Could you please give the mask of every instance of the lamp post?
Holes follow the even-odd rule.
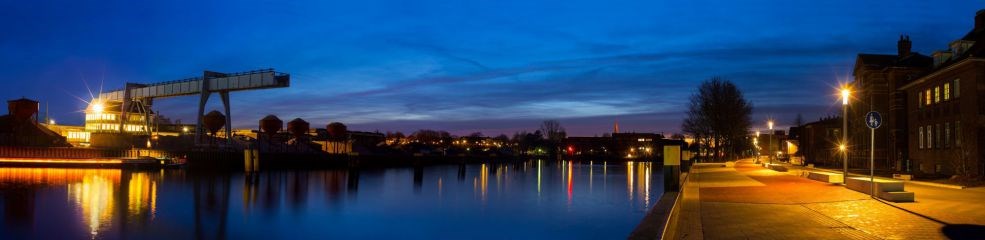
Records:
[[[773,131],[773,127],[774,123],[772,119],[770,121],[769,119],[767,123],[768,125],[768,129],[770,130],[768,150],[767,152],[771,155],[769,159],[771,164],[773,163],[773,159],[775,156],[775,155],[772,150],[773,135],[775,134],[775,131]]]
[[[847,147],[847,109],[850,95],[850,91],[847,87],[843,87],[840,92],[841,92],[842,103],[843,107],[843,116],[842,114],[843,121],[842,142],[841,146],[843,158],[843,179],[848,179],[846,178],[848,177],[847,164],[848,156]],[[845,180],[843,180],[844,185]]]
[[[756,164],[760,164],[760,160],[761,150],[758,144],[758,139],[760,136],[760,131],[757,130],[755,133],[756,134],[755,143],[756,157],[755,155]]]

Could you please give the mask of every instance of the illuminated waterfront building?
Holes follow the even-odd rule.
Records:
[[[109,132],[116,133],[120,132],[132,134],[145,135],[149,135],[152,129],[150,120],[155,116],[150,109],[150,104],[139,103],[124,107],[122,101],[114,101],[95,99],[89,105],[85,111],[85,131],[92,133],[105,133]]]

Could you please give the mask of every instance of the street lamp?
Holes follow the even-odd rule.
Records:
[[[847,86],[843,86],[840,91],[842,100],[843,110],[843,116],[842,114],[843,121],[842,142],[840,149],[842,150],[843,160],[843,179],[846,179],[848,175],[847,168],[848,153],[847,152],[847,109],[851,92]]]
[[[104,110],[104,106],[98,99],[94,99],[96,100],[93,100],[91,108],[92,111],[97,114],[101,114]]]
[[[760,160],[759,158],[761,154],[760,152],[760,148],[758,144],[758,139],[760,136],[760,132],[758,129],[755,133],[756,135],[754,144],[756,148],[756,151],[755,161],[758,165]]]
[[[770,164],[774,163],[773,162],[773,158],[776,156],[772,154],[772,143],[773,135],[776,133],[773,130],[774,123],[772,119],[771,119],[767,121],[768,129],[770,130],[768,150],[766,151],[769,153],[774,156],[770,156]]]

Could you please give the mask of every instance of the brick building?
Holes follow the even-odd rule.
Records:
[[[985,157],[980,149],[985,148],[985,129],[982,128],[985,115],[985,100],[980,93],[985,90],[985,52],[985,9],[976,14],[974,28],[963,37],[951,42],[946,49],[934,52],[931,70],[926,74],[898,88],[906,93],[908,140],[907,142],[912,163],[906,170],[919,174],[941,174],[946,175],[961,174],[985,176]]]
[[[814,164],[820,166],[841,166],[843,160],[838,149],[838,144],[841,140],[842,122],[841,117],[829,117],[797,127],[798,134],[796,136],[799,144],[799,150],[798,154],[804,158],[804,164]]]
[[[851,84],[853,96],[849,105],[848,121],[849,127],[848,132],[849,168],[868,168],[870,155],[871,141],[870,129],[863,122],[866,112],[876,111],[882,114],[885,123],[875,133],[875,158],[876,168],[883,169],[901,170],[908,156],[906,112],[906,93],[898,88],[910,82],[926,72],[931,66],[932,61],[930,57],[911,51],[912,43],[908,36],[901,36],[897,44],[897,54],[859,54],[853,70],[854,80]]]

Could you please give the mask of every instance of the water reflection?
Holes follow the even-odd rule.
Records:
[[[113,182],[105,177],[97,175],[85,175],[80,183],[71,183],[68,188],[69,190],[68,194],[81,209],[83,218],[89,228],[92,238],[96,238],[101,225],[109,225],[110,219],[112,215],[114,199],[113,190]]]
[[[652,162],[619,163],[613,166],[614,174],[608,174],[608,162],[603,162],[598,166],[591,162],[537,160],[517,163],[493,163],[376,170],[267,171],[244,173],[235,172],[139,171],[101,169],[56,169],[0,168],[0,200],[3,204],[0,236],[21,236],[25,238],[87,238],[250,239],[302,237],[317,238],[446,238],[447,228],[456,233],[484,233],[480,238],[611,238],[628,234],[650,206],[652,196],[659,196],[662,177],[653,176]],[[61,232],[45,232],[36,224],[61,221],[70,227]],[[393,233],[377,231],[380,226],[396,229]],[[42,203],[53,206],[52,210],[38,210]],[[486,229],[510,229],[506,231],[490,232]]]
[[[69,214],[76,216],[90,239],[97,238],[115,223],[124,229],[127,223],[145,224],[152,219],[157,210],[157,186],[161,176],[143,172],[107,169],[69,169],[47,168],[0,168],[0,190],[3,194],[5,222],[16,228],[34,228],[37,222],[34,215],[47,209],[36,209],[38,192],[58,186],[64,186],[64,196],[74,208]],[[126,209],[118,212],[117,209]]]

